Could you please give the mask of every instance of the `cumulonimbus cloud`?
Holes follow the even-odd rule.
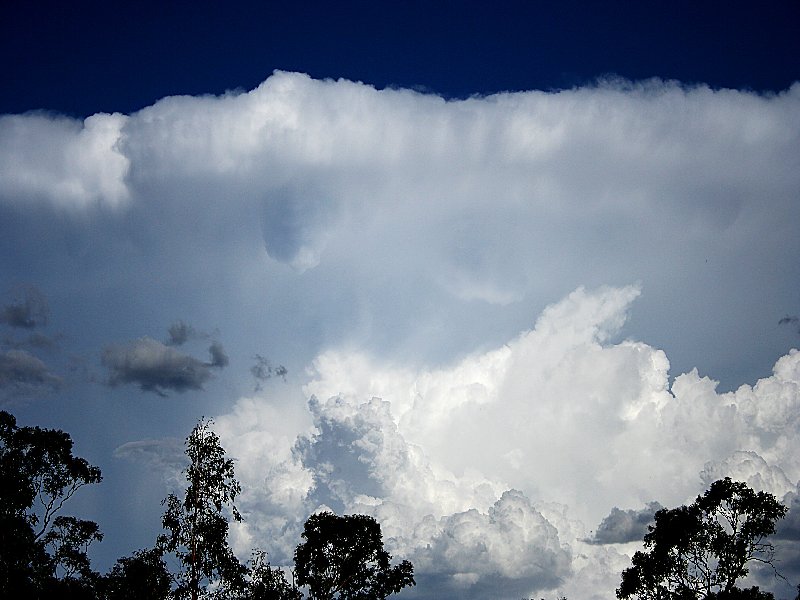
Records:
[[[733,471],[777,492],[800,479],[797,386],[800,357],[778,338],[780,316],[796,314],[800,170],[800,84],[773,96],[665,82],[613,82],[552,93],[522,92],[450,101],[431,95],[343,81],[317,81],[297,73],[276,73],[254,90],[215,97],[172,97],[129,116],[101,115],[84,122],[46,115],[4,117],[0,131],[0,210],[10,216],[3,240],[34,259],[17,268],[53,263],[77,302],[96,302],[97,278],[113,272],[119,289],[156,299],[193,293],[192,306],[230,313],[230,322],[260,324],[238,328],[251,356],[264,345],[298,348],[291,364],[311,367],[303,397],[245,397],[216,421],[226,449],[236,457],[247,521],[239,540],[267,546],[275,559],[289,562],[305,516],[325,502],[337,510],[370,512],[380,518],[394,555],[410,558],[441,598],[493,586],[499,596],[515,598],[554,585],[569,598],[610,597],[627,560],[627,545],[588,544],[589,532],[617,507],[637,508],[656,500],[668,508],[692,500],[710,477]],[[177,331],[170,344],[126,343],[110,354],[109,377],[160,391],[197,388],[222,353],[204,362],[176,348],[186,332]],[[560,584],[529,565],[512,572],[487,559],[486,569],[465,567],[483,551],[472,539],[494,536],[508,522],[501,508],[528,520],[514,539],[542,547]],[[55,232],[64,253],[42,246],[30,232]],[[154,291],[152,281],[171,281],[170,289]],[[619,329],[637,297],[629,328]],[[77,244],[84,261],[71,259]],[[520,557],[529,547],[514,543]]]
[[[372,513],[383,525],[389,547],[418,565],[418,579],[445,594],[480,597],[490,584],[508,596],[550,589],[576,597],[598,598],[613,591],[626,560],[624,553],[607,545],[640,541],[655,508],[690,502],[707,480],[731,474],[783,498],[800,474],[797,411],[800,406],[800,353],[794,351],[778,360],[772,376],[724,395],[715,391],[716,382],[692,372],[679,375],[670,385],[669,364],[664,353],[637,341],[614,340],[639,289],[631,287],[579,290],[543,311],[534,328],[497,349],[472,355],[447,368],[431,371],[396,368],[348,351],[331,351],[317,358],[307,390],[314,429],[300,434],[295,444],[254,469],[246,452],[236,456],[246,473],[266,474],[267,503],[256,491],[246,498],[249,539],[272,540],[276,559],[287,560],[303,515],[324,504],[342,512]],[[258,421],[263,405],[251,400],[231,415],[218,418],[225,440],[234,444],[243,424]],[[582,523],[601,523],[593,538]],[[619,510],[638,503],[644,510]]]

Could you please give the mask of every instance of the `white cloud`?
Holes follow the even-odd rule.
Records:
[[[240,551],[253,542],[271,546],[272,559],[288,560],[305,517],[321,504],[378,515],[393,551],[427,565],[428,596],[444,590],[504,589],[513,598],[549,585],[531,565],[466,567],[480,553],[470,534],[493,539],[507,525],[522,558],[540,545],[564,580],[557,590],[573,598],[609,597],[629,549],[582,543],[613,508],[637,509],[655,500],[668,507],[690,501],[716,473],[732,473],[780,491],[800,478],[797,408],[799,356],[787,351],[795,332],[776,324],[783,315],[797,313],[800,126],[800,85],[773,96],[655,81],[638,84],[618,82],[554,93],[525,92],[449,102],[432,95],[278,72],[253,91],[216,97],[172,97],[131,115],[97,115],[83,122],[36,114],[0,117],[0,258],[4,280],[35,281],[48,291],[52,317],[68,321],[77,347],[98,349],[181,318],[223,332],[229,367],[208,378],[209,364],[188,362],[157,341],[138,344],[151,359],[133,383],[155,384],[179,366],[194,366],[197,376],[183,382],[202,407],[217,407],[219,432],[246,487],[241,502],[248,524],[236,533]],[[288,382],[271,382],[260,395],[229,403],[251,386],[250,366],[256,354],[288,366]],[[164,436],[181,437],[187,415],[177,403],[158,403],[151,414]],[[503,510],[513,505],[527,525],[508,525]],[[63,219],[65,205],[79,210],[83,218]],[[429,540],[440,553],[422,558]]]
[[[42,200],[67,209],[80,209],[94,205],[120,206],[130,198],[125,180],[130,161],[119,151],[117,144],[127,117],[119,114],[95,114],[81,122],[62,117],[36,114],[0,116],[0,197],[15,202]]]
[[[763,437],[764,424],[776,410],[789,410],[800,398],[797,392],[800,353],[793,352],[777,361],[775,375],[729,394],[717,394],[716,383],[693,372],[677,377],[670,390],[666,355],[640,342],[613,341],[639,291],[630,287],[579,290],[544,310],[535,327],[500,348],[469,356],[447,368],[418,371],[390,366],[353,351],[329,351],[316,359],[306,390],[315,430],[302,435],[290,453],[275,446],[273,434],[256,434],[254,415],[268,414],[270,409],[253,400],[237,420],[247,426],[227,433],[233,440],[244,431],[272,449],[269,453],[239,450],[240,461],[254,486],[264,485],[266,498],[288,498],[297,521],[287,529],[297,536],[302,519],[322,503],[339,511],[373,514],[382,524],[391,550],[415,563],[420,580],[439,592],[480,597],[490,585],[512,596],[546,589],[571,590],[588,598],[612,593],[625,562],[625,551],[585,544],[586,526],[595,527],[615,506],[634,507],[656,500],[669,507],[690,501],[712,480],[729,474],[782,497],[796,486],[797,426],[769,421],[781,431]],[[274,499],[252,504],[252,513],[281,514],[283,531],[291,521],[291,511],[273,511]],[[586,580],[607,586],[589,591]],[[284,538],[284,556],[288,556],[290,541]],[[551,501],[567,504],[559,510]],[[770,465],[758,453],[770,456]]]

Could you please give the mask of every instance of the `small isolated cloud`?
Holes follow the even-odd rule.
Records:
[[[185,467],[187,462],[182,441],[175,438],[152,439],[129,442],[117,447],[114,451],[114,457],[124,459],[147,466],[160,473],[165,483],[170,487],[174,487],[182,482],[181,472]]]
[[[11,349],[5,352],[0,352],[0,390],[6,391],[11,395],[28,395],[38,392],[58,389],[61,384],[61,379],[53,374],[40,359],[24,350]]]
[[[48,304],[46,298],[39,289],[31,285],[22,286],[13,296],[14,297],[10,303],[0,308],[0,322],[13,327],[30,329],[47,323],[49,312]]]
[[[102,362],[109,370],[109,385],[114,386],[127,383],[136,384],[144,391],[151,391],[165,397],[167,390],[182,392],[190,390],[202,390],[205,383],[212,375],[211,369],[224,367],[229,362],[220,343],[214,342],[209,348],[211,362],[204,362],[146,336],[126,344],[109,346],[105,349],[102,356]]]
[[[173,346],[178,346],[182,345],[191,339],[195,338],[200,334],[190,325],[181,320],[178,320],[169,327],[168,331],[169,339],[167,344]]]
[[[800,318],[797,316],[793,316],[787,315],[779,320],[779,325],[788,325],[795,329],[800,334]]]
[[[210,366],[222,368],[229,364],[229,359],[221,343],[215,340],[209,347],[209,351],[211,358]]]
[[[587,542],[594,544],[619,544],[637,541],[641,541],[648,530],[648,526],[654,522],[654,514],[663,507],[659,502],[649,502],[644,509],[634,510],[622,510],[616,507],[612,508],[611,513],[602,520],[595,533]]]
[[[255,391],[260,391],[262,388],[262,383],[270,379],[274,376],[280,377],[285,380],[288,371],[286,367],[282,365],[273,367],[268,359],[258,354],[254,355],[255,364],[249,369],[256,381]]]

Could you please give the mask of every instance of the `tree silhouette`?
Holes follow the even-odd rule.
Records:
[[[186,453],[191,462],[184,473],[189,484],[182,501],[173,493],[165,499],[166,510],[161,522],[168,532],[158,537],[158,548],[175,555],[182,568],[176,577],[177,587],[174,594],[179,598],[190,597],[195,600],[199,597],[202,588],[212,581],[218,581],[221,586],[236,589],[243,589],[246,569],[237,559],[227,542],[229,525],[226,513],[230,513],[234,520],[241,521],[241,517],[233,502],[242,489],[235,478],[233,461],[227,458],[217,436],[210,428],[212,422],[201,419],[186,439]]]
[[[295,563],[297,584],[309,586],[310,598],[314,600],[330,600],[336,597],[342,600],[368,600],[383,599],[409,585],[415,585],[412,564],[406,560],[394,567],[390,566],[391,555],[384,550],[380,526],[373,518],[366,515],[352,515],[340,517],[330,512],[322,512],[313,515],[306,521],[302,537],[306,540],[295,549]]]
[[[302,600],[303,596],[299,589],[287,581],[284,573],[281,569],[271,567],[263,551],[255,551],[250,562],[249,582],[245,596],[246,600]]]
[[[0,410],[0,596],[7,597],[12,592],[20,597],[36,597],[48,591],[61,590],[61,595],[67,595],[66,589],[85,587],[85,580],[97,576],[90,568],[87,550],[91,542],[101,540],[102,536],[96,523],[59,514],[64,505],[81,487],[102,481],[101,471],[82,458],[73,456],[73,441],[65,432],[35,427],[18,427],[14,415]],[[59,569],[63,578],[57,579]]]
[[[162,558],[162,553],[159,548],[144,550],[138,550],[133,556],[120,558],[105,577],[102,583],[104,598],[108,600],[165,600],[169,596],[171,589],[171,577]]]
[[[739,589],[735,583],[748,574],[748,564],[754,561],[773,566],[774,548],[765,539],[775,532],[775,523],[785,516],[788,509],[767,492],[756,492],[745,484],[726,478],[715,482],[689,506],[659,510],[655,515],[655,521],[644,538],[645,552],[635,552],[632,561],[632,566],[624,571],[617,597],[621,599],[635,598],[642,600],[747,599],[767,599],[773,596],[756,588]]]

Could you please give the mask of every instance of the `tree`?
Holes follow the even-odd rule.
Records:
[[[64,505],[81,487],[102,481],[101,471],[82,458],[72,455],[73,443],[69,435],[59,430],[42,429],[38,427],[18,427],[14,415],[0,410],[0,595],[6,596],[11,590],[26,597],[35,597],[61,583],[75,589],[78,579],[96,575],[90,568],[87,552],[90,542],[102,540],[102,536],[96,523],[58,514]],[[59,567],[63,575],[63,581],[56,578]]]
[[[244,576],[246,569],[237,559],[227,542],[229,524],[225,512],[229,513],[236,522],[242,520],[234,502],[241,489],[239,482],[235,479],[233,460],[226,458],[218,437],[211,429],[212,422],[201,419],[186,439],[186,453],[191,463],[184,472],[188,483],[184,499],[180,500],[175,494],[171,494],[163,501],[167,508],[162,519],[163,528],[169,532],[158,537],[158,547],[167,552],[174,554],[183,569],[176,577],[177,587],[174,594],[179,598],[189,597],[196,600],[209,582],[216,581],[225,588],[240,589],[244,586]]]
[[[133,556],[120,558],[103,580],[104,596],[107,600],[164,600],[169,597],[171,589],[171,577],[163,560],[161,550],[157,548],[136,551]]]
[[[373,518],[366,515],[352,515],[340,517],[330,512],[323,512],[312,515],[306,522],[302,536],[305,540],[294,551],[297,582],[300,586],[308,585],[311,600],[330,600],[336,597],[342,600],[383,599],[409,585],[415,585],[412,564],[406,560],[394,567],[390,566],[391,555],[384,550],[380,526]]]
[[[690,505],[669,510],[661,509],[655,515],[655,521],[644,538],[645,552],[635,552],[632,561],[632,566],[624,571],[617,597],[621,599],[634,598],[643,600],[748,599],[767,599],[773,596],[756,588],[741,589],[736,587],[736,582],[747,575],[749,562],[759,562],[773,567],[774,548],[765,538],[775,533],[775,523],[785,516],[788,509],[768,493],[754,491],[745,484],[727,478],[715,482]]]
[[[252,556],[248,587],[244,597],[248,600],[302,600],[302,593],[293,585],[287,581],[284,573],[281,569],[271,567],[263,551],[254,551]]]

